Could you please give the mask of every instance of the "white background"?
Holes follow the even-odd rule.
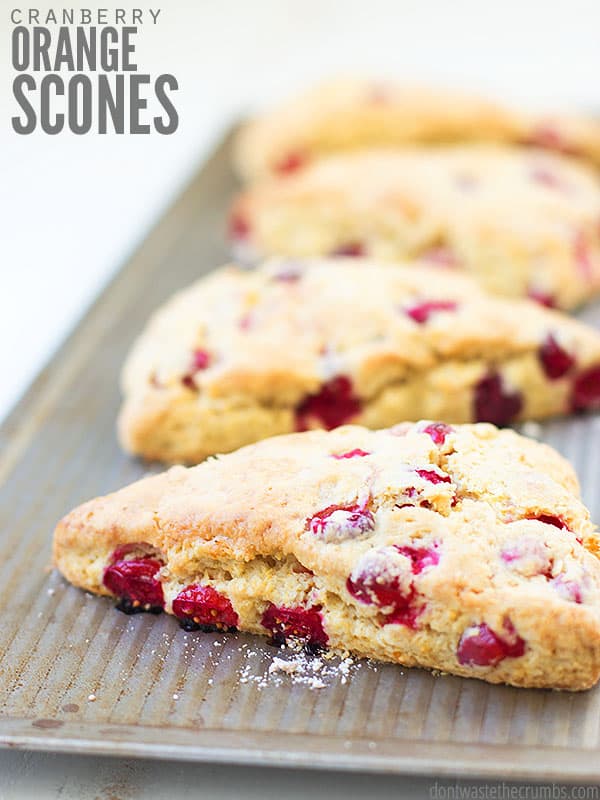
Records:
[[[143,25],[137,38],[137,60],[142,72],[175,74],[181,87],[176,100],[181,122],[176,135],[125,136],[14,134],[7,121],[15,111],[8,80],[2,81],[0,148],[2,191],[2,289],[0,293],[0,417],[13,403],[109,277],[116,271],[232,120],[324,75],[346,72],[386,75],[482,90],[501,99],[531,105],[600,111],[600,2],[596,0],[394,0],[253,0],[164,0],[158,26]],[[2,778],[13,797],[58,797],[93,797],[110,779],[109,765],[119,776],[159,774],[124,762],[104,762],[102,786],[92,760],[79,760],[70,778],[63,759],[3,753]],[[158,771],[171,781],[171,797],[187,796],[192,785],[200,796],[211,796],[216,779],[223,797],[238,796],[245,779],[235,770],[211,770],[205,794],[198,777],[202,770],[180,766]],[[312,775],[254,771],[256,795],[300,796],[303,780],[311,794],[319,797],[319,781]],[[11,7],[21,7],[14,0],[0,0],[0,45],[8,51]],[[352,777],[323,781],[331,795],[355,797],[358,784]],[[367,780],[369,797],[390,796],[391,780]],[[148,783],[136,778],[127,797],[149,796]],[[148,8],[139,2],[103,0],[101,7]],[[398,782],[393,794],[418,791],[416,782]],[[65,7],[98,7],[91,3],[64,2]],[[1,63],[10,64],[6,52]]]

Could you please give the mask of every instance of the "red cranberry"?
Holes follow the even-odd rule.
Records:
[[[350,459],[357,457],[364,457],[370,455],[370,452],[365,451],[359,448],[357,448],[350,451],[344,453],[338,454],[333,454],[332,457],[337,460]]]
[[[583,232],[579,232],[576,236],[574,242],[574,256],[576,264],[581,274],[585,280],[590,281],[593,277],[594,268],[593,267],[589,244]]]
[[[451,483],[452,481],[451,477],[446,474],[440,474],[434,470],[418,469],[417,468],[416,472],[420,477],[429,482],[433,484],[447,483]]]
[[[413,629],[417,628],[417,620],[423,608],[417,604],[417,593],[412,582],[413,565],[411,560],[411,570],[409,574],[402,563],[398,563],[396,554],[401,552],[397,547],[393,546],[369,553],[363,557],[346,581],[346,586],[348,593],[361,603],[375,605],[385,610],[383,624],[402,624]]]
[[[536,539],[528,538],[523,538],[502,550],[501,555],[502,560],[518,573],[527,577],[535,575],[541,575],[551,579],[553,563],[547,548],[544,543]]]
[[[514,629],[510,623],[505,624],[505,630],[508,638],[501,638],[485,623],[468,628],[463,634],[458,645],[457,657],[460,664],[478,666],[495,666],[506,657],[518,657],[523,655],[525,651],[525,641],[517,636]]]
[[[317,423],[322,427],[329,430],[341,425],[351,420],[361,412],[361,402],[353,393],[352,381],[347,376],[339,376],[322,385],[318,394],[306,397],[296,410],[296,430],[301,431],[308,430],[312,423]]]
[[[457,308],[457,303],[453,301],[425,301],[405,309],[405,313],[418,324],[425,324],[433,313],[441,311],[455,311]]]
[[[299,640],[314,646],[326,646],[328,642],[328,637],[324,629],[320,605],[315,605],[308,608],[299,607],[283,607],[270,603],[262,616],[261,623],[271,634],[274,644],[284,644],[289,640]]]
[[[184,375],[181,380],[183,384],[188,388],[195,390],[197,389],[197,385],[194,379],[194,373],[206,369],[210,365],[211,357],[207,351],[202,349],[197,349],[193,351],[193,353],[190,368],[190,372]]]
[[[360,257],[365,255],[365,247],[361,242],[356,241],[343,244],[334,249],[329,255],[333,256]]]
[[[156,577],[162,566],[161,562],[151,557],[142,557],[126,560],[117,560],[105,569],[103,579],[105,587],[116,597],[129,601],[131,607],[123,607],[123,610],[150,610],[164,608],[164,597],[161,583]]]
[[[440,553],[438,552],[439,544],[435,541],[431,547],[417,547],[393,545],[398,552],[410,559],[413,574],[419,574],[428,567],[435,566],[439,563],[440,557]]]
[[[233,211],[229,218],[228,231],[229,238],[233,240],[240,241],[248,238],[250,234],[251,228],[247,219],[238,211]]]
[[[420,256],[420,259],[432,264],[436,266],[453,268],[459,266],[460,262],[450,248],[445,246],[439,246],[423,252]]]
[[[567,524],[560,517],[546,514],[543,514],[532,517],[527,518],[539,521],[545,524],[551,525],[560,529],[564,529],[569,530]]]
[[[550,332],[538,350],[538,356],[547,377],[552,380],[557,379],[565,375],[575,365],[576,361],[573,355],[566,351],[556,340],[554,336]]]
[[[576,378],[573,385],[571,397],[571,404],[574,411],[595,410],[600,409],[600,365],[590,368],[580,373]]]
[[[308,159],[304,153],[297,151],[287,154],[274,164],[274,171],[281,175],[287,175],[298,171],[306,165]]]
[[[516,391],[510,392],[504,387],[501,376],[494,371],[484,376],[475,387],[474,402],[474,414],[477,422],[489,422],[499,426],[507,425],[518,415],[524,403],[521,394]]]
[[[553,171],[546,167],[542,166],[536,166],[531,171],[531,177],[535,182],[550,188],[560,190],[564,190],[565,186],[558,176]]]
[[[573,145],[566,141],[562,132],[551,122],[542,122],[533,130],[526,140],[526,144],[567,154],[576,154],[576,150]]]
[[[435,422],[426,426],[422,431],[423,433],[427,433],[435,444],[440,446],[445,443],[446,436],[455,431],[452,427],[444,423],[439,422]]]
[[[370,510],[356,505],[347,507],[336,505],[332,505],[323,510],[318,512],[311,518],[307,519],[307,530],[326,541],[339,541],[360,536],[374,529],[374,517]]]
[[[556,300],[551,294],[547,293],[531,288],[528,291],[528,297],[535,302],[545,307],[552,308],[556,308]]]
[[[186,630],[215,630],[222,629],[229,630],[237,627],[239,620],[229,599],[210,586],[190,585],[180,592],[172,603],[173,614],[179,618]]]
[[[551,581],[551,583],[559,595],[559,596],[568,601],[580,604],[583,602],[582,590],[580,585],[576,582],[572,580],[566,579],[561,575],[559,575]]]

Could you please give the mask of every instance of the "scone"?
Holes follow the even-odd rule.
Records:
[[[317,158],[337,152],[380,146],[403,147],[413,144],[432,145],[466,142],[486,142],[530,144],[578,156],[600,168],[600,122],[583,116],[560,114],[523,114],[476,96],[455,91],[404,85],[393,82],[352,79],[334,79],[321,84],[294,98],[244,126],[237,137],[234,156],[238,173],[247,181],[273,175],[284,175],[298,171]]]
[[[569,464],[549,447],[486,424],[454,427],[428,421],[375,432],[355,426],[275,437],[189,469],[178,467],[82,505],[59,523],[54,538],[54,563],[71,583],[93,593],[116,596],[125,612],[166,610],[178,617],[185,629],[237,629],[270,636],[277,643],[293,640],[383,660],[520,686],[579,690],[593,686],[600,674],[600,540],[578,495],[577,480]]]
[[[337,155],[320,161],[293,176],[265,182],[243,192],[234,203],[230,219],[230,237],[238,255],[247,261],[274,254],[305,256],[341,254],[396,260],[408,257],[445,268],[467,271],[490,291],[507,296],[530,296],[548,305],[570,309],[600,292],[600,182],[594,174],[569,159],[539,151],[489,146],[472,146],[398,151],[382,150]]]
[[[172,298],[151,319],[126,362],[123,374],[124,403],[119,422],[121,441],[127,450],[150,459],[192,463],[269,436],[317,427],[330,428],[354,421],[374,429],[424,417],[454,422],[483,421],[503,425],[522,420],[600,408],[600,332],[528,300],[511,302],[485,294],[472,280],[454,273],[339,258],[307,261],[275,259],[253,272],[230,266],[219,269]]]

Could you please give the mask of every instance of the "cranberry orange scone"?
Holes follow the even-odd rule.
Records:
[[[135,345],[124,368],[123,383],[125,398],[119,425],[122,443],[128,451],[150,458],[173,462],[197,462],[211,454],[231,450],[269,436],[317,427],[330,428],[353,421],[374,429],[425,416],[450,422],[484,421],[504,425],[517,421],[600,407],[600,332],[527,300],[512,302],[487,295],[468,278],[451,273],[341,258],[306,261],[274,260],[253,272],[234,267],[221,268],[174,297],[153,318]]]
[[[164,610],[177,616],[185,629],[236,629],[268,635],[279,644],[289,639],[384,660],[521,686],[584,689],[593,685],[600,675],[600,540],[578,495],[577,481],[571,468],[552,448],[486,424],[453,427],[428,421],[375,432],[356,426],[275,437],[189,469],[177,467],[79,507],[59,523],[54,540],[54,561],[67,580],[93,593],[117,596],[125,612]]]
[[[383,146],[438,145],[465,142],[486,142],[530,144],[574,155],[600,167],[600,122],[584,116],[521,114],[480,97],[454,91],[398,84],[393,82],[352,79],[334,79],[312,88],[244,126],[237,137],[235,152],[236,167],[243,179],[252,180],[270,175],[286,175],[300,170],[316,159],[336,152]]]
[[[251,259],[273,254],[307,256],[335,254],[364,255],[386,259],[414,258],[425,263],[468,271],[489,290],[507,296],[530,296],[548,305],[570,309],[600,292],[600,180],[584,167],[563,157],[534,150],[485,146],[472,146],[398,151],[382,150],[336,155],[308,167],[297,175],[264,182],[242,193],[234,204],[230,220],[230,237],[240,256]]]

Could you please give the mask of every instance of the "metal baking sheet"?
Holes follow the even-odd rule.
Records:
[[[0,429],[0,743],[5,746],[67,752],[129,755],[188,760],[411,773],[592,782],[600,779],[600,688],[580,694],[520,690],[391,666],[362,663],[353,666],[346,682],[334,678],[318,689],[294,681],[292,676],[267,676],[275,651],[263,641],[244,635],[185,634],[169,616],[124,616],[108,600],[93,598],[67,585],[49,566],[51,533],[57,520],[77,503],[137,479],[149,468],[121,454],[113,431],[119,401],[117,376],[126,351],[150,312],[174,291],[225,260],[224,213],[236,183],[229,169],[229,141],[224,142],[89,312]],[[575,463],[582,481],[584,497],[596,520],[600,518],[600,416],[546,424],[541,435]],[[584,315],[600,324],[599,306]]]

